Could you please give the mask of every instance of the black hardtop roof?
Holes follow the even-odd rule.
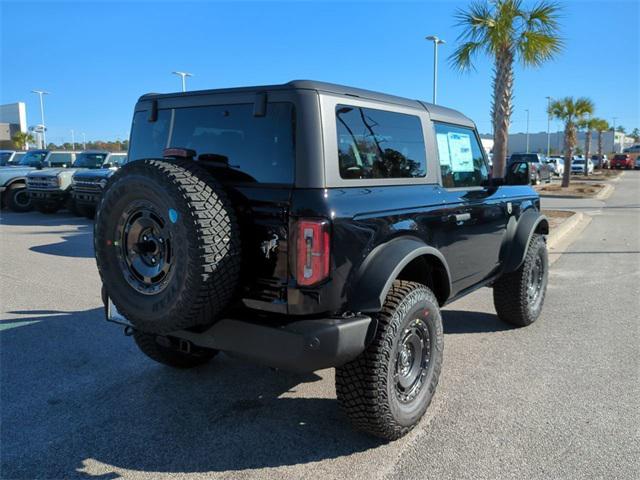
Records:
[[[310,80],[294,80],[284,84],[213,89],[162,94],[154,93],[149,93],[140,97],[139,101],[147,101],[155,99],[230,93],[244,93],[277,91],[302,89],[356,97],[415,108],[424,108],[434,117],[444,121],[458,122],[468,124],[474,122],[459,111],[445,107],[418,100],[352,87],[325,82]]]

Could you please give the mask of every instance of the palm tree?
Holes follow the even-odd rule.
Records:
[[[593,113],[594,107],[593,102],[584,96],[576,99],[572,97],[566,97],[563,99],[555,100],[549,105],[548,114],[553,117],[565,123],[564,135],[565,161],[562,183],[563,188],[568,187],[570,182],[571,162],[574,150],[577,144],[577,140],[576,129],[577,125],[584,117]]]
[[[597,143],[598,147],[598,155],[601,156],[603,155],[603,132],[609,130],[609,125],[606,120],[599,118],[594,119],[595,124],[593,129],[596,130],[598,134],[598,139]]]
[[[33,143],[35,140],[32,134],[24,132],[19,131],[14,134],[15,135],[11,138],[17,149],[25,150],[28,143]]]
[[[478,53],[484,53],[492,59],[494,64],[493,82],[492,119],[494,142],[493,172],[496,177],[503,176],[507,151],[508,133],[513,106],[514,63],[518,59],[524,66],[538,66],[555,56],[562,49],[562,42],[559,36],[559,6],[555,3],[542,0],[529,10],[522,9],[522,0],[483,0],[469,5],[468,10],[459,9],[456,14],[457,26],[464,28],[458,39],[460,44],[449,59],[453,67],[465,72],[473,68],[472,60]]]
[[[640,131],[637,127],[633,129],[630,135],[634,140],[635,142],[639,142],[640,140]]]
[[[584,173],[586,177],[589,174],[588,167],[589,158],[590,154],[591,140],[593,130],[595,130],[597,126],[598,119],[589,117],[588,118],[584,118],[578,121],[578,127],[586,129],[585,138],[585,162]]]
[[[617,132],[625,134],[626,132],[626,128],[623,126],[621,125],[616,128],[616,130]]]

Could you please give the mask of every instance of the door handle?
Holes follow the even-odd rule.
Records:
[[[464,213],[460,214],[452,214],[449,216],[450,220],[457,222],[462,222],[467,221],[471,219],[471,214],[469,213]]]

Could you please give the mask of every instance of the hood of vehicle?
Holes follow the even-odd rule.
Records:
[[[30,172],[29,176],[31,177],[46,178],[55,177],[61,174],[64,175],[72,175],[77,170],[68,168],[46,168],[46,169],[34,171]]]
[[[5,183],[13,178],[25,176],[32,171],[36,170],[31,167],[0,167],[0,185],[4,185]]]
[[[85,181],[105,179],[108,178],[118,170],[115,168],[105,168],[101,169],[77,170],[73,177],[76,180],[83,180]]]

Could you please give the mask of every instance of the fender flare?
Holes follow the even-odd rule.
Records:
[[[534,233],[538,232],[544,234],[549,234],[549,223],[547,218],[535,209],[531,208],[524,211],[521,215],[516,225],[512,223],[507,229],[507,235],[505,239],[504,249],[505,253],[503,257],[503,273],[509,273],[518,269],[524,261],[526,253],[532,237]]]
[[[27,177],[25,176],[21,176],[19,177],[13,177],[4,185],[7,189],[8,188],[14,184],[17,183],[24,183],[26,187]]]
[[[434,257],[442,266],[446,276],[445,301],[451,294],[451,277],[448,265],[442,253],[435,248],[414,237],[401,237],[389,241],[374,248],[361,265],[356,274],[355,286],[352,299],[349,303],[352,311],[363,312],[373,312],[381,310],[387,295],[393,283],[401,272],[410,262],[419,257],[426,256]]]

